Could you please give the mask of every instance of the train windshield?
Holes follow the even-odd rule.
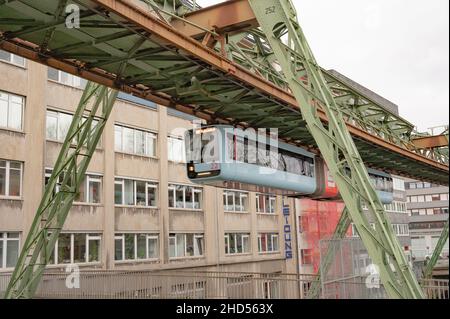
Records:
[[[188,162],[201,163],[218,163],[220,160],[219,152],[219,148],[218,129],[211,127],[213,128],[207,128],[197,129],[191,130],[187,132],[186,141],[186,154]]]

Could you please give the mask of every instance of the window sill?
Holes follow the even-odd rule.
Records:
[[[71,265],[76,265],[80,267],[95,267],[97,268],[102,266],[102,263],[100,262],[93,262],[91,263],[82,263],[64,264],[49,264],[48,263],[47,268],[52,269],[56,269],[61,268],[59,269],[64,269]]]
[[[233,257],[248,256],[252,256],[252,253],[250,252],[248,253],[237,253],[229,254],[225,254],[225,257]]]
[[[277,255],[281,253],[280,251],[275,251],[271,252],[259,252],[259,255],[262,256],[270,256]]]
[[[49,142],[62,145],[63,143],[64,145],[64,141],[55,140],[46,138],[46,142]],[[104,151],[104,148],[100,146],[97,146],[96,149],[96,151]],[[73,143],[71,143],[71,145],[76,145]]]
[[[236,211],[224,211],[224,213],[231,214],[243,215],[247,215],[250,213],[247,211],[240,212]]]
[[[147,259],[129,260],[116,260],[113,262],[117,265],[133,265],[150,264],[158,264],[161,262],[159,258],[153,258],[151,259]]]
[[[190,261],[195,260],[200,260],[205,259],[205,256],[203,255],[201,256],[192,256],[174,257],[169,257],[169,261],[181,261],[186,260]]]
[[[150,156],[146,155],[136,154],[119,151],[114,151],[116,155],[120,155],[130,157],[135,157],[143,159],[150,159],[158,161],[159,159],[158,157],[154,156]]]
[[[25,200],[21,197],[14,197],[0,196],[0,200],[9,201],[13,201],[22,202]]]
[[[262,216],[271,216],[275,217],[279,215],[275,213],[264,213],[258,212],[255,214]]]
[[[99,203],[100,204],[91,203],[77,202],[73,202],[73,206],[91,207],[103,207],[103,204]]]
[[[25,132],[23,130],[19,130],[5,127],[0,127],[0,132],[9,133],[13,133],[18,134],[24,136],[25,136]]]
[[[204,212],[203,209],[197,209],[181,208],[173,208],[169,207],[169,211],[187,212],[193,212],[202,213]]]
[[[134,209],[144,209],[155,210],[159,210],[159,207],[147,206],[143,206],[125,205],[117,205],[116,203],[115,208],[119,208]]]

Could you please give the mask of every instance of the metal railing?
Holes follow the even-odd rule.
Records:
[[[300,299],[305,297],[308,287],[316,276],[310,275],[282,274],[278,273],[266,274],[262,273],[204,272],[172,271],[80,271],[78,279],[72,274],[61,272],[45,272],[34,298],[71,299]],[[4,294],[11,275],[10,273],[2,273],[0,277],[0,297]]]
[[[428,280],[423,280],[421,281],[421,285],[424,291],[425,295],[427,299],[449,299],[449,281],[447,280],[435,279],[426,279]]]
[[[311,282],[315,280],[317,276],[309,275],[272,273],[220,272],[164,271],[126,271],[88,270],[79,272],[79,282],[73,273],[55,272],[48,272],[44,274],[35,296],[39,299],[302,299],[306,297]],[[327,283],[321,295],[322,299],[366,299],[387,298],[384,289],[368,289],[362,276]],[[426,280],[421,284],[428,299],[449,299],[448,280]],[[0,273],[0,299],[3,295],[11,277],[11,273]]]

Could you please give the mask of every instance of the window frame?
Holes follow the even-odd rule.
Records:
[[[247,192],[238,191],[234,190],[224,190],[223,192],[224,208],[224,212],[229,213],[249,213],[249,193]],[[231,193],[233,196],[233,203],[232,205],[233,209],[231,210],[227,208],[231,206],[231,204],[230,206],[228,200]],[[236,195],[239,195],[239,201],[238,206],[236,203]],[[237,207],[242,207],[242,210],[237,210]]]
[[[9,51],[0,50],[8,54],[9,54],[9,60],[1,59],[0,58],[0,62],[2,62],[8,64],[25,69],[26,69],[26,65],[27,59],[13,53],[7,52]],[[18,63],[14,62],[14,57],[17,57],[23,60],[23,65]]]
[[[114,149],[115,153],[127,154],[128,155],[138,156],[157,159],[157,144],[158,134],[149,130],[138,128],[136,128],[116,123],[114,125]],[[125,150],[125,146],[128,145],[125,141],[124,129],[132,130],[133,134],[133,151],[131,152]],[[145,153],[141,154],[137,152],[137,143],[136,132],[143,133],[143,138],[144,152]],[[148,140],[149,138],[153,140],[153,147],[151,150],[154,154],[148,154],[150,153]],[[120,149],[118,149],[116,133],[120,131]]]
[[[256,201],[256,213],[259,214],[275,215],[277,206],[276,203],[277,198],[276,195],[259,193],[256,193],[255,197]],[[263,199],[263,209],[261,210],[259,199],[262,195]],[[269,207],[269,211],[266,210],[266,198],[268,198]]]
[[[5,100],[0,98],[2,100],[7,103],[6,104],[6,126],[0,126],[0,129],[10,131],[24,133],[25,116],[26,98],[27,97],[23,96],[5,91],[1,90],[0,89],[0,93],[6,95],[7,99]],[[12,99],[13,97],[21,99],[21,108],[20,129],[12,127],[9,122],[10,120],[11,105],[13,104]],[[16,104],[18,103],[13,103]]]
[[[185,233],[169,232],[169,260],[183,259],[202,258],[205,256],[205,243],[204,239],[205,237],[204,233]],[[192,236],[193,250],[193,255],[189,257],[187,249],[188,247],[187,243],[188,239],[187,236]],[[183,236],[183,255],[179,255],[178,248],[178,239],[177,239],[179,235]],[[197,239],[202,239],[202,255],[195,255],[195,251],[196,251],[195,247],[197,246],[197,251],[199,251],[198,246]],[[170,244],[171,240],[174,242],[175,256],[170,256]]]
[[[47,74],[47,80],[56,83],[73,88],[77,89],[82,90],[86,87],[88,81],[82,78],[63,71],[54,68],[48,67]],[[50,78],[49,75],[50,68],[57,72],[57,79]],[[67,76],[67,78],[71,80],[66,82],[65,83],[62,79],[63,74]],[[75,79],[77,79],[80,81],[80,85],[76,85],[75,83]]]
[[[203,211],[203,188],[196,186],[179,184],[173,183],[168,183],[168,208],[174,210],[178,210],[199,211]],[[183,207],[177,207],[177,191],[180,191],[179,187],[182,187],[183,197]],[[188,208],[186,204],[187,203],[186,198],[186,193],[188,188],[192,188],[192,195],[191,193],[192,200],[191,205],[192,203],[192,208]],[[195,208],[195,203],[196,193],[201,194],[199,204],[199,208]],[[170,205],[170,201],[171,195],[170,193],[172,193],[173,202],[173,206]]]
[[[117,204],[114,198],[114,205],[117,207],[149,208],[154,209],[158,208],[158,191],[159,185],[157,182],[150,180],[136,179],[121,177],[115,177],[114,186],[121,185],[122,190],[121,203]],[[145,205],[137,205],[137,182],[141,182],[145,183]],[[132,205],[125,204],[126,193],[125,190],[125,184],[126,180],[133,183],[133,200],[134,204]],[[156,206],[148,206],[149,199],[149,195],[148,190],[151,188],[155,190],[155,196]]]
[[[18,259],[20,255],[21,245],[21,232],[15,232],[3,231],[1,232],[0,233],[0,245],[2,245],[2,251],[3,255],[1,260],[0,258],[0,270],[7,270],[14,269],[14,267],[7,267],[8,245],[8,241],[17,241],[18,243],[18,250],[17,255],[18,257],[15,264],[17,264]],[[8,234],[16,234],[18,238],[8,238]]]
[[[22,200],[23,198],[23,187],[24,163],[19,161],[13,161],[4,159],[0,159],[0,161],[2,161],[6,162],[6,164],[4,168],[5,170],[5,193],[4,195],[0,194],[0,199],[17,200]],[[10,180],[11,170],[19,170],[15,168],[11,168],[11,162],[20,164],[20,190],[19,191],[20,195],[18,196],[13,196],[9,195],[10,193]]]
[[[185,149],[185,139],[182,137],[170,135],[167,137],[168,155],[168,161],[169,161],[176,164],[183,164],[187,163]],[[174,149],[174,145],[178,147],[177,148],[181,146],[182,150],[180,153],[182,158],[181,160],[175,156],[171,156]],[[176,145],[172,142],[174,141],[181,142],[180,145]]]
[[[54,250],[52,255],[48,264],[50,266],[59,266],[71,264],[84,265],[93,265],[102,263],[102,242],[103,242],[101,233],[89,232],[61,232],[56,240]],[[70,235],[70,263],[58,263],[59,253],[59,236],[62,235]],[[84,262],[74,263],[74,239],[75,235],[85,235],[84,239],[86,248],[84,256]],[[90,245],[89,241],[95,241],[99,240],[99,250],[98,261],[89,262],[89,255]]]
[[[258,252],[261,254],[273,254],[278,253],[280,252],[279,237],[279,233],[259,233],[258,236]],[[263,250],[262,241],[262,236],[266,237],[265,244],[265,250]],[[276,238],[277,248],[278,249],[274,249],[275,238]],[[269,240],[271,244],[271,250],[269,250]]]
[[[64,137],[60,136],[60,125],[62,116],[70,116],[70,122],[74,121],[73,120],[74,114],[68,111],[64,110],[60,110],[50,107],[46,109],[45,126],[45,140],[47,141],[59,143],[64,143],[67,136],[66,134]],[[48,136],[48,117],[53,117],[56,121],[54,139]],[[103,145],[103,133],[96,147],[97,149],[101,149]],[[91,124],[91,128],[99,123],[99,119],[95,116]],[[75,136],[71,142],[73,144],[77,143],[77,136]],[[82,125],[87,119],[87,117],[83,116],[81,122]],[[70,123],[68,129],[70,129]]]
[[[250,239],[251,235],[250,233],[225,233],[225,255],[227,256],[242,255],[247,255],[251,254],[252,249],[251,248],[251,243]],[[231,249],[230,244],[231,243],[230,236],[234,237],[233,242],[234,240],[234,253],[231,253]],[[247,241],[248,245],[248,251],[244,251],[244,237]],[[238,249],[239,246],[238,243],[240,241],[242,252],[239,252]]]
[[[121,233],[115,233],[114,240],[115,243],[114,252],[116,251],[116,241],[119,240],[121,241],[121,248],[122,258],[119,260],[117,260],[114,255],[114,263],[120,263],[141,262],[156,261],[160,259],[159,238],[159,233],[142,233],[126,232]],[[127,259],[125,252],[125,235],[133,235],[133,253],[134,259]],[[138,236],[142,236],[140,235],[145,235],[145,258],[138,258]],[[155,240],[156,238],[157,256],[155,257],[149,257],[149,240]]]

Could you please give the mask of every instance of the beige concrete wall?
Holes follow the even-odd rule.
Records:
[[[255,193],[249,193],[249,212],[243,214],[227,213],[223,211],[222,190],[207,186],[203,186],[203,205],[201,211],[175,210],[168,208],[168,184],[173,183],[191,185],[185,173],[185,165],[168,161],[167,146],[167,135],[183,137],[184,130],[193,127],[189,121],[168,115],[165,107],[159,107],[155,110],[118,99],[105,129],[100,146],[95,152],[87,172],[102,174],[102,202],[98,204],[75,204],[69,214],[63,229],[69,232],[87,232],[100,233],[102,237],[101,264],[94,266],[109,269],[139,269],[200,268],[207,270],[273,272],[285,271],[283,232],[283,221],[281,211],[281,196],[277,201],[276,215],[256,214]],[[24,161],[23,200],[0,199],[0,231],[21,231],[22,243],[40,202],[44,185],[44,169],[54,166],[61,144],[54,141],[46,141],[45,134],[46,109],[50,109],[73,113],[82,94],[82,90],[47,80],[47,67],[27,61],[26,69],[0,62],[0,90],[26,96],[24,132],[14,132],[0,128],[0,159]],[[114,234],[122,232],[151,233],[159,234],[160,256],[158,261],[135,262],[114,262]],[[158,207],[153,209],[118,206],[114,205],[114,177],[123,177],[158,182]],[[114,123],[158,134],[156,158],[114,152]],[[168,258],[168,237],[170,232],[204,233],[205,254],[201,257],[174,259]],[[225,256],[224,232],[251,232],[251,253],[245,255]],[[280,253],[260,254],[257,250],[257,236],[259,232],[279,232]]]

